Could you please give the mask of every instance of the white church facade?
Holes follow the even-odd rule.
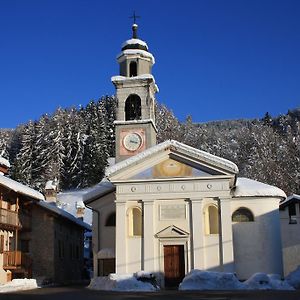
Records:
[[[101,188],[97,195],[85,200],[85,204],[93,209],[93,236],[94,276],[104,276],[114,272],[124,274],[143,270],[154,273],[162,286],[173,286],[178,284],[188,272],[194,269],[235,272],[240,279],[246,279],[256,272],[274,273],[282,275],[282,262],[279,215],[279,202],[286,197],[283,191],[275,187],[245,178],[238,178],[238,167],[232,162],[172,140],[156,144],[155,107],[155,94],[158,90],[151,72],[154,61],[146,43],[137,38],[137,25],[133,24],[133,37],[123,44],[121,54],[117,57],[120,68],[120,75],[112,77],[112,81],[116,88],[117,107],[116,134],[116,164],[106,169],[106,177],[100,184]]]

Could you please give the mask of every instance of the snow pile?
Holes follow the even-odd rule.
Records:
[[[298,266],[296,270],[292,271],[289,275],[286,276],[286,281],[288,284],[296,289],[300,289],[300,266]]]
[[[182,282],[179,286],[179,290],[230,290],[243,289],[244,287],[243,285],[237,278],[233,273],[225,273],[219,272],[201,271],[195,269],[186,275]]]
[[[96,290],[122,291],[155,291],[159,288],[153,286],[151,283],[138,279],[142,279],[132,274],[111,274],[106,277],[97,277],[92,279],[88,288]]]
[[[248,280],[244,282],[246,289],[257,290],[294,290],[294,288],[286,281],[281,281],[280,276],[276,274],[268,275],[264,273],[255,273],[255,274],[251,276]]]
[[[38,288],[38,287],[37,283],[35,279],[28,279],[24,278],[26,279],[14,279],[6,284],[0,285],[0,293],[13,292],[13,291],[28,290]]]
[[[186,275],[179,287],[179,290],[294,290],[293,286],[286,280],[281,280],[280,276],[276,274],[268,275],[264,273],[256,273],[250,277],[247,281],[241,283],[236,276],[232,273],[213,272],[207,271],[193,270]],[[298,278],[298,284],[300,284],[300,269],[297,276]]]

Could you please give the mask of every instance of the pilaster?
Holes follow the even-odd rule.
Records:
[[[143,263],[144,269],[145,271],[149,271],[154,272],[157,268],[155,258],[154,229],[154,201],[144,201],[143,204],[143,246],[144,254],[143,258],[144,264]]]
[[[204,237],[203,218],[203,199],[198,199],[190,198],[190,215],[191,237],[191,269],[205,269],[204,260],[204,242],[203,235]]]
[[[233,245],[232,223],[231,218],[231,198],[223,198],[219,200],[221,213],[222,238],[223,260],[223,271],[228,272],[234,272],[234,266]]]
[[[127,273],[127,246],[126,244],[127,232],[126,219],[127,221],[126,214],[126,202],[116,202],[116,273],[124,274]]]

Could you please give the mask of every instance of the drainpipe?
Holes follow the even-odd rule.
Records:
[[[221,202],[220,198],[217,199],[218,207],[218,217],[219,241],[219,258],[220,268],[222,272],[224,271],[223,254],[223,244],[222,229],[222,225],[221,208]]]

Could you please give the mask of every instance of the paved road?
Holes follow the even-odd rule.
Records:
[[[97,300],[149,300],[153,299],[158,300],[168,300],[172,299],[185,300],[227,300],[231,299],[236,300],[244,299],[249,300],[300,300],[300,291],[248,291],[220,292],[216,291],[206,292],[190,292],[168,291],[163,291],[152,293],[131,293],[109,292],[88,290],[86,287],[53,287],[51,288],[46,288],[27,291],[3,294],[0,294],[0,300]]]

